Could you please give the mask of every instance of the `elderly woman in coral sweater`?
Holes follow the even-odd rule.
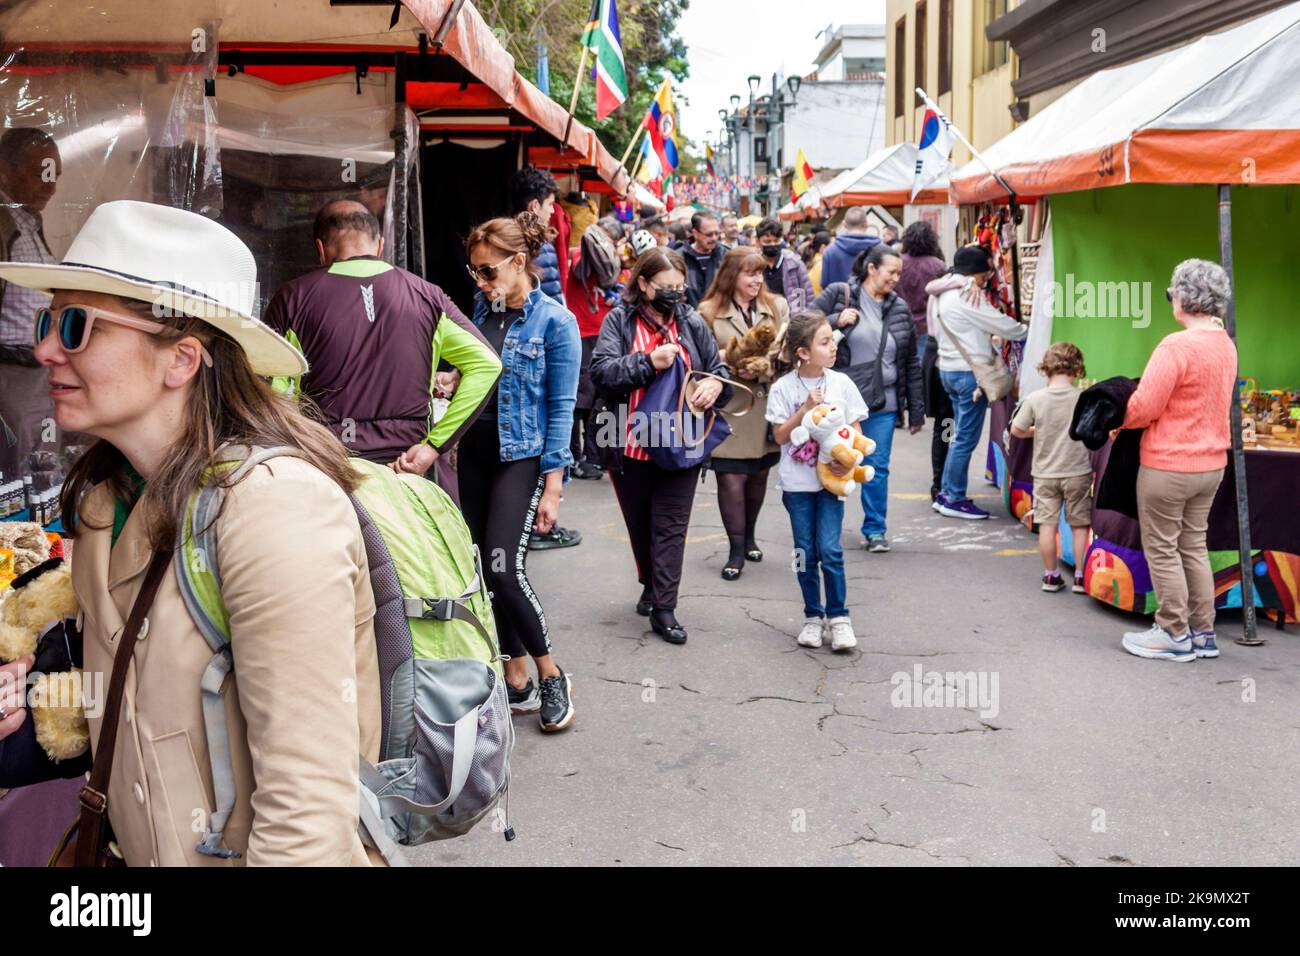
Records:
[[[1216,263],[1191,258],[1176,266],[1168,294],[1175,318],[1185,329],[1166,336],[1153,353],[1128,404],[1123,428],[1145,428],[1140,447],[1137,499],[1143,547],[1159,605],[1150,630],[1125,634],[1121,643],[1128,652],[1144,658],[1179,661],[1218,657],[1214,631],[1215,593],[1206,540],[1209,513],[1225,469],[1230,443],[1230,408],[1238,364],[1236,348],[1222,322],[1232,292],[1224,269]]]

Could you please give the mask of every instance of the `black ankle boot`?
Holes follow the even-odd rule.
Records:
[[[651,625],[653,630],[668,642],[674,644],[684,644],[687,640],[687,631],[677,622],[673,610],[655,609],[650,616]]]

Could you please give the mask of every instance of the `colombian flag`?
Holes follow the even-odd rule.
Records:
[[[797,201],[802,195],[808,191],[810,183],[814,175],[814,170],[808,162],[801,148],[797,152],[796,160],[794,164],[792,186],[793,200]]]
[[[676,120],[669,79],[665,79],[651,104],[642,124],[647,130],[647,138],[665,173],[671,172],[678,166],[678,158],[676,138]]]

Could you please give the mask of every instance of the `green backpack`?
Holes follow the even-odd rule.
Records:
[[[360,459],[351,460],[364,480],[350,497],[362,528],[376,605],[374,624],[381,684],[382,738],[379,763],[361,759],[361,836],[394,866],[406,863],[397,848],[462,835],[506,798],[505,839],[515,837],[508,821],[509,760],[514,737],[489,595],[483,583],[480,556],[457,507],[435,483]],[[228,447],[214,471],[229,480],[208,482],[192,496],[180,533],[176,564],[181,593],[191,616],[215,653],[200,683],[216,807],[197,850],[202,854],[227,858],[238,854],[222,845],[222,832],[236,801],[223,698],[225,678],[233,668],[227,612],[223,604],[215,524],[226,490],[259,464],[275,457],[299,457],[296,449]]]

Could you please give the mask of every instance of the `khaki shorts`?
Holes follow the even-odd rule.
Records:
[[[1034,522],[1039,525],[1057,525],[1064,502],[1067,524],[1073,528],[1091,526],[1092,478],[1091,474],[1066,478],[1035,478],[1033,486],[1034,508]]]

